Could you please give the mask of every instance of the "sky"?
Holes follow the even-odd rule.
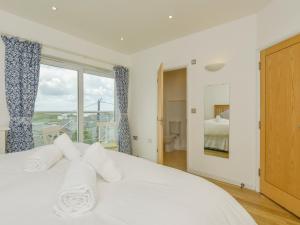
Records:
[[[35,107],[35,111],[77,111],[77,71],[54,67],[46,65],[41,65],[38,92]],[[84,111],[97,111],[97,103],[98,99],[101,99],[101,111],[111,111],[114,107],[114,79],[87,74],[84,74]]]

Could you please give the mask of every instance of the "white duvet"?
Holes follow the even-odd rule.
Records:
[[[205,135],[210,136],[228,136],[229,134],[229,120],[221,118],[220,120],[213,119],[207,120],[204,121],[204,131]]]
[[[64,159],[47,171],[38,173],[27,173],[23,171],[23,163],[31,151],[0,156],[0,224],[7,225],[255,225],[254,221],[244,209],[228,194],[223,190],[203,179],[180,171],[155,164],[146,160],[111,151],[110,156],[120,168],[123,174],[123,178],[120,182],[112,183],[107,183],[98,178],[97,189],[97,205],[92,212],[85,216],[74,219],[63,219],[55,215],[52,210],[66,170],[70,162]]]

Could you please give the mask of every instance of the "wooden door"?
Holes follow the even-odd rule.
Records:
[[[163,121],[164,111],[163,107],[164,103],[164,93],[163,89],[164,81],[164,71],[163,64],[161,64],[158,71],[157,78],[157,125],[157,145],[158,159],[158,163],[163,164],[164,160],[164,144],[163,140],[164,136],[163,132],[164,127],[162,126],[164,125]]]
[[[261,52],[261,182],[261,192],[273,200],[298,216],[300,216],[300,35],[299,35],[265,50]]]

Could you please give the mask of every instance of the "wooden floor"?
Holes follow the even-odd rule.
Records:
[[[180,150],[175,150],[177,151],[168,152],[164,152],[164,165],[178,169],[185,171],[187,170],[187,158],[186,151]]]
[[[216,181],[209,180],[219,186],[228,192],[248,211],[256,221],[258,225],[300,225],[300,219],[290,213],[275,203],[264,196],[256,192],[249,190],[245,189],[241,189],[240,187]]]
[[[208,180],[214,183],[222,188],[233,196],[252,216],[256,221],[258,225],[300,225],[300,219],[295,216],[275,203],[264,196],[256,192],[249,190],[245,189],[241,189],[240,187],[209,179]],[[186,151],[172,151],[174,152],[165,153],[164,156],[165,161],[164,165],[186,171]]]
[[[204,149],[204,153],[207,155],[220,157],[223,158],[229,158],[229,152],[225,152],[219,151],[214,150]]]

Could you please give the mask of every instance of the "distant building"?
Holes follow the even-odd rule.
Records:
[[[77,113],[67,113],[59,114],[61,113],[42,112],[38,112],[38,116],[34,117],[33,122],[33,130],[35,146],[40,146],[44,144],[43,142],[42,131],[46,127],[54,125],[58,125],[71,137],[77,136],[77,131],[78,127],[77,120]],[[98,123],[101,122],[114,122],[115,120],[114,111],[106,111],[99,114],[95,113],[84,114],[84,138],[89,140],[83,140],[88,143],[93,143],[97,141],[108,143],[116,141],[116,131],[115,127],[101,127],[99,130]]]

